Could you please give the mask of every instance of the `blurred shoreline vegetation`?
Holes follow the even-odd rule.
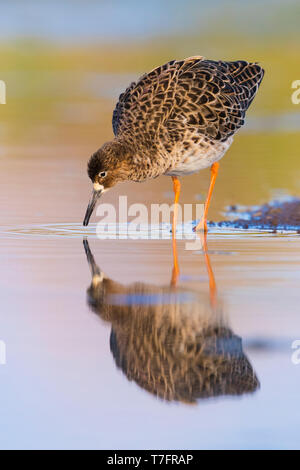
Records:
[[[86,44],[73,46],[65,44],[59,45],[34,39],[17,40],[0,44],[1,66],[2,77],[12,72],[30,74],[30,80],[42,80],[44,73],[59,72],[70,72],[76,74],[92,72],[122,74],[131,73],[136,77],[172,59],[179,59],[194,55],[202,55],[207,58],[213,59],[234,60],[241,59],[258,62],[265,68],[266,73],[262,87],[263,91],[256,98],[256,110],[269,112],[278,111],[290,108],[291,82],[299,78],[299,41],[294,38],[286,38],[282,40],[267,40],[260,41],[254,38],[224,37],[215,35],[210,38],[198,36],[185,38],[163,38],[135,43],[128,41],[122,44]]]
[[[32,158],[60,160],[77,158],[82,168],[82,178],[85,178],[86,158],[113,136],[111,122],[112,113],[119,93],[142,74],[170,60],[196,55],[201,55],[211,59],[235,60],[240,59],[259,62],[266,72],[262,85],[247,115],[249,126],[242,129],[222,163],[222,169],[216,191],[215,208],[221,208],[235,200],[243,204],[265,202],[274,188],[286,188],[292,194],[299,194],[299,176],[300,168],[298,155],[300,119],[300,105],[291,104],[292,82],[300,79],[299,66],[299,32],[295,27],[300,7],[288,10],[289,0],[281,8],[282,18],[285,22],[285,28],[280,27],[278,9],[275,18],[273,9],[266,11],[263,19],[255,9],[256,0],[246,8],[253,13],[248,25],[246,15],[240,23],[238,18],[232,19],[232,9],[219,11],[218,17],[208,18],[206,27],[190,28],[186,25],[180,33],[157,31],[153,35],[95,38],[83,41],[77,38],[71,41],[58,38],[16,37],[9,39],[5,36],[0,42],[0,79],[5,81],[7,86],[7,104],[0,106],[0,143],[1,157],[26,160]],[[206,189],[209,169],[190,177],[183,196],[189,201],[200,191],[199,180]],[[169,182],[159,179],[148,184],[156,186],[160,201],[162,188],[168,188]],[[261,28],[265,21],[267,28]],[[253,16],[257,19],[254,25]]]
[[[67,40],[32,36],[8,38],[4,37],[0,43],[1,71],[0,78],[7,83],[7,105],[1,107],[0,135],[3,141],[37,142],[48,145],[52,142],[66,142],[74,139],[82,143],[99,141],[99,131],[106,139],[111,137],[111,114],[119,94],[131,81],[135,80],[142,74],[170,60],[199,55],[212,59],[257,61],[263,66],[266,72],[263,82],[248,115],[261,116],[289,113],[299,113],[300,107],[291,103],[292,81],[299,79],[299,33],[296,27],[296,17],[300,8],[293,0],[288,0],[284,5],[276,0],[261,2],[268,5],[268,10],[263,8],[258,1],[236,8],[234,2],[217,1],[218,13],[206,7],[206,25],[201,15],[201,5],[191,0],[188,4],[190,18],[185,14],[185,24],[178,33],[160,30],[152,35],[115,37],[94,37],[88,40]],[[189,29],[188,21],[192,22],[193,11],[198,15]],[[93,5],[89,1],[91,12]]]

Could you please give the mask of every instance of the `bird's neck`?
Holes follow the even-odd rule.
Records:
[[[140,147],[126,138],[116,139],[115,138],[114,143],[117,152],[120,156],[126,166],[128,174],[127,179],[132,181],[141,182],[150,178],[154,178],[160,175],[164,172],[161,163],[158,158],[157,148],[153,145],[152,146],[142,145]]]

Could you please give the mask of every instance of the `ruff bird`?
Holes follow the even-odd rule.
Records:
[[[231,62],[208,60],[201,56],[196,56],[180,60],[173,60],[140,77],[137,81],[132,83],[120,97],[114,111],[112,120],[114,139],[106,143],[92,155],[88,163],[88,174],[93,184],[93,192],[86,211],[83,226],[88,225],[93,210],[100,196],[118,182],[127,181],[141,182],[163,175],[172,176],[175,196],[175,207],[178,202],[180,191],[179,177],[191,174],[207,167],[211,167],[211,180],[206,200],[203,218],[195,229],[207,231],[207,214],[219,167],[219,161],[231,145],[234,135],[244,123],[246,112],[256,94],[265,72],[257,63],[251,63],[241,60]],[[176,229],[176,213],[173,220],[173,233]]]

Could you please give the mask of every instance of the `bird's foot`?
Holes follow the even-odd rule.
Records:
[[[196,232],[202,232],[206,233],[208,232],[207,221],[205,219],[201,219],[199,223],[194,227],[193,226],[193,231]]]

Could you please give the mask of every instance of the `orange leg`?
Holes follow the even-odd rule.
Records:
[[[178,207],[177,205],[179,200],[180,190],[180,186],[181,188],[180,182],[178,178],[172,176],[173,183],[174,199],[174,210],[172,228],[172,233],[175,234],[176,232],[177,217],[178,211]]]
[[[177,284],[178,276],[179,278],[179,269],[177,253],[176,240],[176,227],[177,221],[178,207],[177,205],[179,200],[180,190],[180,182],[178,178],[176,177],[172,177],[173,182],[174,198],[174,210],[172,228],[172,238],[173,258],[174,262],[172,276],[171,285],[174,286]]]
[[[219,163],[215,162],[211,167],[211,176],[210,185],[207,197],[205,204],[204,213],[203,217],[195,228],[195,231],[202,231],[207,232],[207,217],[209,206],[217,176],[219,167]]]
[[[174,235],[172,235],[172,239],[173,257],[173,266],[171,282],[171,286],[176,286],[177,284],[178,278],[180,273],[179,268],[178,260],[176,243],[176,239]]]

